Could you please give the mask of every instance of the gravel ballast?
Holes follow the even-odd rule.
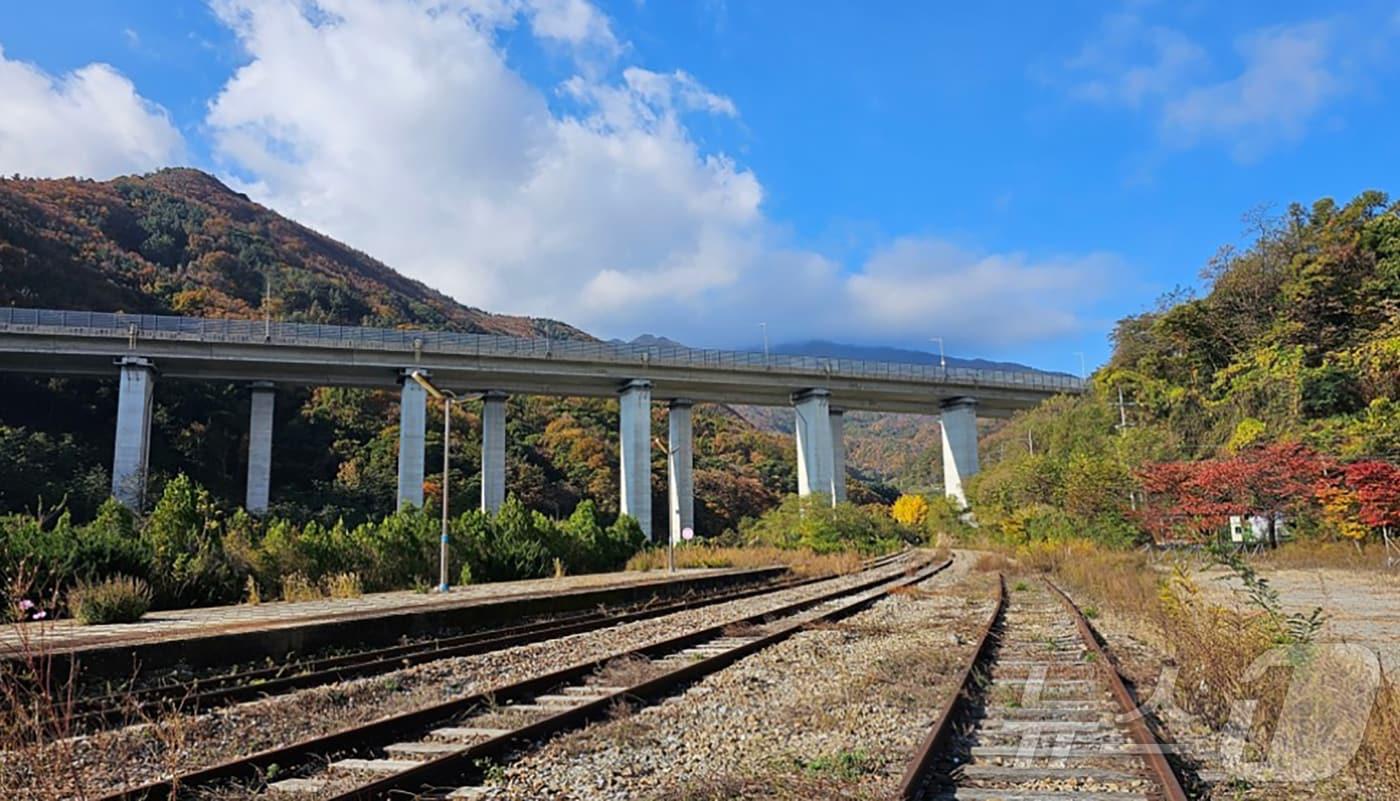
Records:
[[[869,579],[863,574],[839,577],[809,585],[526,646],[416,666],[382,676],[326,686],[192,716],[168,715],[154,723],[60,742],[41,748],[23,748],[0,753],[0,798],[88,798],[262,750],[321,735],[392,714],[408,711],[643,645],[701,627],[717,625]],[[898,575],[903,566],[882,568],[880,575]]]
[[[842,622],[816,626],[710,676],[669,700],[557,738],[509,765],[489,782],[492,798],[573,800],[753,798],[889,798],[943,701],[953,691],[957,675],[991,609],[992,577],[959,572],[922,582],[918,592],[897,594]]]

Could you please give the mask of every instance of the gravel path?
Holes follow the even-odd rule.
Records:
[[[41,749],[22,748],[0,754],[0,798],[91,798],[110,790],[145,783],[176,771],[185,771],[389,715],[440,702],[659,640],[699,627],[716,625],[868,579],[866,575],[851,575],[759,597],[745,599],[498,652],[440,661],[376,677],[313,689],[194,716],[168,715],[154,724],[68,740]],[[882,576],[903,573],[902,566],[881,569]]]
[[[822,624],[741,661],[661,703],[558,738],[493,775],[494,798],[591,801],[630,799],[691,800],[729,798],[889,798],[973,645],[972,639],[991,611],[992,578],[984,574],[968,575],[965,565],[922,583],[919,592],[898,594],[838,624]]]

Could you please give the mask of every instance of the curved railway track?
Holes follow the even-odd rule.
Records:
[[[762,595],[812,584],[828,577],[792,578],[756,587],[703,594],[668,603],[636,605],[623,609],[601,609],[522,624],[314,659],[290,661],[278,665],[219,674],[76,698],[60,711],[68,721],[64,729],[76,733],[87,733],[139,722],[169,711],[192,713],[335,682],[372,676],[436,660],[474,655],[600,629],[644,619]],[[866,561],[864,569],[875,569],[903,557],[900,553]]]
[[[960,692],[950,698],[905,774],[900,790],[901,801],[1186,801],[1187,797],[1164,755],[1163,747],[1138,711],[1138,705],[1084,616],[1067,595],[1050,583],[1018,585],[1016,592],[1007,594],[1004,578],[999,585],[996,608],[983,630],[978,647],[964,670]]]
[[[916,584],[940,572],[952,563],[912,565],[902,573],[890,574],[891,559],[866,568],[865,574],[886,569],[853,585],[829,591],[721,625],[708,627],[433,706],[408,712],[103,797],[100,801],[165,801],[175,792],[232,784],[279,799],[295,798],[303,792],[344,801],[390,798],[471,798],[480,793],[472,784],[481,775],[484,764],[558,733],[608,716],[616,704],[650,703],[743,657],[788,638],[812,622],[838,619],[864,609],[897,588]],[[269,783],[266,776],[274,767],[279,780]]]

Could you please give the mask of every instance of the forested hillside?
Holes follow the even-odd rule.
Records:
[[[468,308],[360,253],[278,215],[195,170],[174,169],[109,181],[0,179],[0,301],[13,305],[233,317],[389,326],[413,325],[472,332],[587,337],[564,323],[496,315]],[[284,517],[354,523],[392,512],[396,483],[397,394],[342,389],[285,387],[277,395],[273,474],[275,511]],[[38,379],[2,374],[0,389],[0,511],[50,508],[64,501],[80,520],[91,516],[108,491],[115,398],[115,381]],[[617,513],[616,403],[594,400],[512,398],[508,409],[509,489],[528,506],[559,518],[568,515],[581,498],[593,498],[605,516]],[[159,381],[151,455],[155,498],[162,482],[183,471],[226,502],[242,501],[249,396],[242,386]],[[796,487],[792,443],[778,434],[760,432],[724,407],[701,407],[697,415],[697,524],[704,533],[719,533],[747,515],[757,515]],[[454,424],[454,504],[467,509],[478,502],[479,430],[478,410],[467,404]],[[664,463],[657,453],[654,509],[664,522]],[[440,416],[429,422],[429,465],[440,464]]]
[[[1369,191],[1341,207],[1329,199],[1291,208],[1281,219],[1259,222],[1253,243],[1243,249],[1223,248],[1204,270],[1205,290],[1199,297],[1180,291],[1164,299],[1157,309],[1121,320],[1113,333],[1112,360],[1094,376],[1094,392],[1079,399],[1058,399],[1022,416],[984,440],[983,470],[971,487],[978,517],[1016,539],[1084,531],[1105,539],[1198,537],[1219,530],[1228,514],[1286,515],[1294,533],[1360,538],[1400,525],[1400,475],[1392,467],[1400,458],[1400,213],[1384,194]]]

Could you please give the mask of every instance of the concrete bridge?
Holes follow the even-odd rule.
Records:
[[[1081,380],[1059,375],[721,351],[400,329],[13,308],[0,309],[0,370],[37,374],[120,377],[112,494],[133,508],[144,503],[153,389],[156,378],[246,382],[251,393],[250,446],[246,507],[254,513],[267,510],[270,486],[275,388],[278,384],[401,388],[398,506],[423,504],[426,391],[406,376],[415,369],[429,374],[437,386],[483,395],[482,508],[494,512],[505,498],[505,400],[510,393],[620,398],[621,511],[635,517],[651,538],[651,403],[668,403],[670,536],[693,524],[691,408],[697,401],[794,407],[800,494],[824,493],[836,502],[845,499],[845,470],[842,415],[848,409],[941,415],[946,494],[965,504],[962,482],[978,470],[976,418],[1005,416],[1057,394],[1083,392]]]

